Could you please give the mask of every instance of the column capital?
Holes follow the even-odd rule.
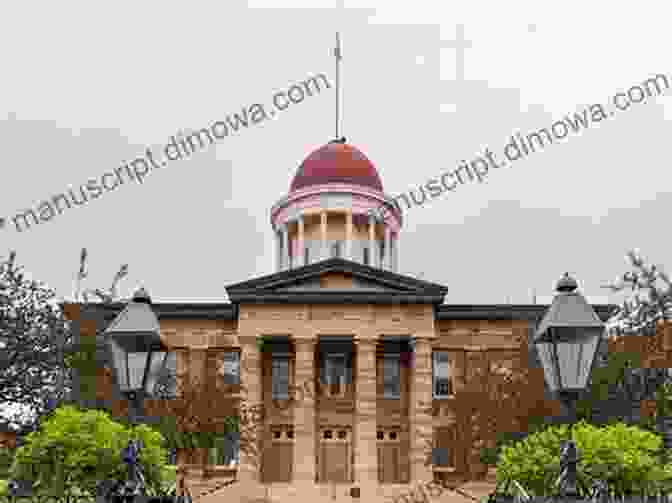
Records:
[[[357,336],[353,338],[353,342],[356,346],[361,347],[365,347],[371,345],[376,345],[379,339],[378,336]]]
[[[240,335],[239,334],[238,339],[240,345],[254,345],[256,348],[258,337],[260,336],[256,335]]]
[[[418,342],[426,342],[431,343],[435,340],[437,339],[436,334],[432,333],[414,333],[410,335],[412,336],[411,337]]]
[[[318,343],[318,339],[316,335],[306,336],[297,336],[293,335],[289,337],[292,342],[297,345],[314,345]]]

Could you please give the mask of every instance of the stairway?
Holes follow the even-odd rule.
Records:
[[[185,485],[188,489],[194,502],[196,502],[205,497],[230,485],[236,483],[236,479],[232,476],[226,477],[222,477],[204,478],[200,476],[189,476],[185,478]]]

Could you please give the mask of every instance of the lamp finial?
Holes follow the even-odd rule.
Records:
[[[139,302],[144,303],[151,304],[151,298],[149,294],[145,288],[141,287],[133,294],[132,301],[135,302]]]
[[[567,293],[575,291],[578,287],[577,282],[570,276],[568,272],[565,272],[564,276],[559,280],[556,287],[556,291],[559,292]]]

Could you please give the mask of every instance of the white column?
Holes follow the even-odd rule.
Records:
[[[377,263],[376,259],[377,255],[375,248],[375,218],[372,214],[369,217],[369,266],[375,267]]]
[[[351,209],[348,209],[346,213],[346,232],[345,249],[344,258],[347,260],[354,260],[352,252],[353,248],[353,214]]]
[[[327,214],[326,210],[322,210],[320,214],[321,222],[321,259],[325,260],[329,258],[329,252],[327,242]]]
[[[282,252],[282,270],[289,269],[289,248],[288,229],[288,225],[286,222],[282,224],[282,247],[283,245]]]
[[[308,264],[305,264],[305,253],[304,230],[304,220],[303,215],[299,215],[298,220],[298,225],[297,252],[298,256],[296,258],[297,266],[303,266]]]
[[[277,227],[275,231],[276,251],[276,272],[282,271],[283,264],[282,263],[282,248],[281,250],[282,242],[282,236]]]
[[[398,256],[398,247],[399,237],[398,233],[397,233],[392,241],[392,245],[393,257],[392,262],[393,264],[392,269],[395,273],[399,271]]]
[[[385,224],[385,238],[384,261],[383,268],[388,270],[392,270],[392,264],[391,257],[392,259],[391,248],[391,230],[388,224]]]

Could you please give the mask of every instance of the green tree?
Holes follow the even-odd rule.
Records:
[[[140,439],[143,444],[141,459],[148,488],[154,492],[163,487],[166,470],[166,451],[163,446],[164,440],[163,436],[146,425],[141,425],[130,428],[114,421],[104,411],[90,410],[83,411],[70,404],[57,409],[42,421],[39,429],[29,434],[24,445],[18,448],[11,469],[11,479],[32,481],[38,494],[51,494],[61,496],[72,494],[76,489],[83,490],[94,497],[97,484],[102,480],[109,479],[125,480],[127,469],[121,458],[121,452],[131,439]]]
[[[602,286],[614,293],[626,293],[626,296],[607,322],[609,336],[615,338],[625,335],[647,336],[652,337],[656,335],[656,329],[659,324],[669,322],[672,318],[672,281],[660,265],[648,264],[638,250],[629,250],[625,256],[630,269],[612,283]],[[670,372],[666,369],[644,368],[636,368],[626,371],[631,376],[641,377],[640,382],[653,382],[660,384],[665,381],[670,381]]]
[[[68,327],[57,304],[54,291],[37,281],[28,278],[16,262],[16,253],[12,251],[8,259],[0,262],[0,403],[20,406],[38,415],[50,409],[50,401],[58,397],[62,390],[58,380],[61,368],[58,339],[63,338],[61,349],[72,343],[67,331]],[[23,416],[15,416],[14,420],[23,426],[32,419]]]

